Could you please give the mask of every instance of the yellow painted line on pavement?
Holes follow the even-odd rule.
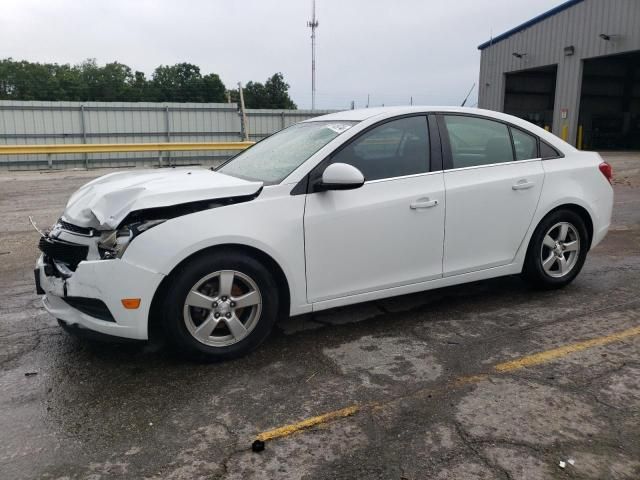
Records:
[[[576,352],[622,340],[640,334],[640,326],[609,335],[567,345],[538,353],[526,356],[494,366],[494,370],[501,373],[517,370],[531,366],[549,362]]]
[[[600,337],[559,347],[498,364],[493,367],[494,373],[503,373],[517,370],[532,366],[550,362],[573,353],[623,340],[640,334],[640,325],[623,331]],[[380,409],[399,398],[394,398],[386,402],[379,402],[361,405],[353,405],[294,423],[263,432],[257,435],[255,439],[263,442],[289,436],[295,433],[331,422],[342,418],[349,417],[368,409]],[[461,387],[467,385],[482,382],[491,376],[487,372],[474,375],[461,376],[447,383],[443,389]],[[436,392],[436,390],[428,388],[413,392],[413,396],[423,393]]]
[[[287,436],[302,430],[310,428],[341,418],[351,416],[359,412],[362,407],[355,405],[343,409],[325,413],[325,414],[309,418],[303,421],[281,427],[260,433],[256,438],[256,440],[265,441]]]
[[[487,374],[478,374],[476,375],[472,375],[460,377],[456,378],[452,383],[452,386],[456,387],[479,382],[485,380],[490,376]]]

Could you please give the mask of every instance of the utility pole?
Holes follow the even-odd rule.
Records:
[[[241,121],[243,141],[248,141],[249,139],[248,131],[247,126],[247,121],[243,94],[243,90],[241,82],[238,82],[239,94],[240,99],[241,117]]]
[[[367,94],[367,101],[366,108],[369,108],[370,96],[370,94]]]
[[[315,110],[315,104],[316,82],[315,76],[316,72],[315,59],[316,59],[315,46],[315,31],[319,24],[316,18],[316,9],[315,0],[312,0],[312,17],[311,21],[307,22],[307,26],[311,28],[312,59],[312,110]]]

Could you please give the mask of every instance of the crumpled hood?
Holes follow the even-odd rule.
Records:
[[[262,186],[262,182],[256,182],[244,180],[201,168],[171,168],[167,169],[118,172],[100,177],[84,185],[71,196],[63,214],[64,220],[75,225],[103,230],[114,230],[130,212],[143,209],[169,206],[204,200],[210,200],[255,194]]]

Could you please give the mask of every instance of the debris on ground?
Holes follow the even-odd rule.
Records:
[[[265,442],[260,440],[255,440],[252,444],[252,451],[257,453],[258,452],[262,452],[265,448]]]
[[[559,467],[563,469],[565,469],[567,465],[567,463],[573,466],[574,464],[575,466],[575,460],[570,458],[566,462],[562,460],[559,463]]]

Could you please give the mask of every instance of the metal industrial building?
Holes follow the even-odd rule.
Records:
[[[640,0],[570,0],[480,45],[481,59],[478,106],[519,116],[548,129],[579,148],[592,149],[640,149]]]

